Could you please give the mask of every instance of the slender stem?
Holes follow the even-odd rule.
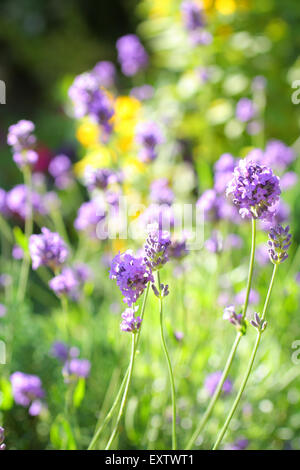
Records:
[[[129,365],[126,372],[124,377],[117,395],[110,409],[105,418],[96,431],[89,445],[88,450],[93,450],[100,436],[102,431],[106,425],[110,420],[117,406],[126,385],[130,369],[130,365]],[[150,283],[148,283],[144,297],[140,316],[143,321],[145,311],[146,303],[148,296],[150,285]],[[135,354],[138,347],[143,322],[142,320],[141,326],[138,332],[135,336]]]
[[[129,370],[125,388],[118,415],[114,428],[107,444],[105,448],[105,450],[109,450],[112,444],[117,432],[127,401],[128,394],[131,381],[134,364],[135,354],[135,346],[136,342],[135,335],[136,334],[132,333],[132,339],[131,354]]]
[[[223,373],[216,389],[210,401],[205,413],[202,418],[197,428],[186,446],[186,450],[190,450],[198,437],[203,430],[207,422],[211,415],[215,405],[220,395],[225,381],[229,372],[234,357],[240,341],[243,335],[239,332],[238,332],[226,363]]]
[[[254,262],[255,255],[256,235],[256,219],[252,218],[252,233],[251,250],[249,266],[248,274],[248,278],[246,291],[246,295],[242,313],[242,318],[244,321],[247,311],[248,305],[251,288],[253,274]]]
[[[238,332],[228,357],[223,373],[216,389],[210,401],[207,409],[203,417],[188,443],[186,449],[190,450],[198,437],[205,427],[205,426],[213,411],[215,405],[220,395],[225,381],[228,375],[229,371],[237,350],[238,346],[243,335],[241,332]],[[249,264],[247,284],[246,291],[246,296],[243,308],[242,315],[243,321],[246,316],[251,288],[253,273],[255,255],[256,237],[256,221],[253,217],[252,222],[252,231],[251,250]]]
[[[69,342],[69,327],[68,322],[69,324],[68,317],[68,306],[69,304],[68,299],[66,295],[62,295],[61,298],[61,305],[63,313],[63,317],[65,331],[66,341]]]
[[[159,298],[160,316],[160,325],[161,339],[162,345],[167,363],[171,387],[172,403],[172,448],[175,451],[177,447],[176,434],[176,402],[175,385],[173,372],[171,363],[167,347],[164,335],[163,318],[163,302],[161,297]],[[160,279],[159,272],[157,272],[157,279],[159,292],[161,292],[160,283]]]
[[[24,175],[24,182],[28,192],[27,194],[26,203],[25,231],[25,235],[28,242],[33,230],[32,197],[32,184],[31,171],[29,167],[24,167],[23,173]],[[18,302],[22,302],[24,300],[27,284],[30,265],[30,256],[28,250],[24,254],[21,270],[19,284],[18,288],[17,297]]]
[[[213,448],[215,451],[219,446],[227,430],[233,416],[240,401],[250,375],[260,342],[262,334],[262,330],[258,330],[257,337],[248,365],[245,375],[239,390],[235,400],[224,424],[220,432],[216,442]],[[275,264],[273,270],[272,277],[269,286],[268,291],[263,310],[261,318],[262,322],[265,319],[266,311],[269,304],[271,294],[273,286],[276,273],[278,268],[278,264]]]

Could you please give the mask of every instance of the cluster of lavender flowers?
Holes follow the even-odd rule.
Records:
[[[32,416],[36,416],[40,414],[42,410],[43,406],[42,400],[46,394],[43,389],[41,380],[38,376],[26,374],[18,371],[12,374],[10,378],[11,383],[12,387],[13,396],[16,403],[24,407],[29,407],[29,414]]]
[[[32,261],[32,268],[35,270],[44,265],[49,267],[55,272],[66,260],[68,256],[69,252],[67,247],[65,243],[58,233],[52,232],[44,226],[41,230],[42,233],[38,235],[31,235],[29,242],[29,249]]]
[[[33,133],[35,128],[34,124],[28,120],[21,120],[15,124],[10,126],[8,132],[7,143],[12,147],[13,151],[13,160],[21,170],[25,166],[33,166],[37,163],[38,159],[38,154],[32,149],[36,142],[36,138]]]
[[[80,378],[88,378],[90,373],[91,365],[90,361],[87,359],[82,359],[78,358],[80,352],[77,347],[68,347],[65,343],[58,341],[53,343],[51,350],[51,355],[56,358],[60,360],[63,364],[62,374],[66,383],[70,383],[76,381]]]
[[[141,317],[137,316],[137,318],[135,315],[138,309],[138,306],[134,307],[130,307],[126,309],[125,310],[122,314],[122,321],[120,327],[122,331],[136,333],[139,329],[141,325],[142,321]]]
[[[203,8],[199,4],[194,1],[190,0],[184,0],[181,5],[182,18],[184,26],[186,30],[193,45],[206,45],[211,43],[212,38],[210,33],[203,28],[206,26],[206,20],[204,15]]]
[[[88,266],[82,263],[72,266],[74,267],[63,267],[61,273],[54,277],[49,281],[49,287],[54,291],[57,296],[65,295],[74,301],[79,300],[81,296],[83,288],[88,279],[90,278],[91,274]]]
[[[253,218],[266,219],[270,218],[270,209],[279,199],[281,192],[278,177],[274,175],[272,169],[254,161],[246,159],[240,160],[239,165],[235,167],[232,180],[228,184],[226,194],[231,197],[235,205],[239,208],[239,212],[242,217]]]

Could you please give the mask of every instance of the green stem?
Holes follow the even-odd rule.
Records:
[[[126,372],[124,377],[117,395],[110,409],[101,425],[97,429],[89,445],[88,450],[93,450],[100,436],[102,431],[106,425],[110,420],[117,406],[126,385],[130,369],[130,365],[129,365]],[[148,293],[149,293],[150,283],[148,283],[145,294],[143,300],[142,308],[140,316],[142,320],[141,326],[138,332],[135,336],[135,354],[138,347],[143,321]]]
[[[162,345],[167,363],[171,387],[172,405],[172,450],[176,450],[177,446],[176,437],[176,402],[175,385],[173,372],[171,363],[164,335],[163,318],[163,302],[161,297],[159,298],[160,318],[160,325],[161,339]],[[159,272],[157,272],[157,279],[159,292],[161,293]]]
[[[185,450],[190,450],[198,437],[203,430],[207,422],[211,415],[215,405],[220,395],[225,381],[229,372],[234,357],[240,341],[242,337],[242,333],[238,332],[226,363],[222,376],[214,393],[211,399],[207,409],[200,422],[198,427],[195,431],[187,445]]]
[[[129,368],[128,375],[124,392],[119,411],[116,422],[111,435],[107,444],[105,448],[105,450],[109,450],[117,433],[118,428],[126,406],[128,394],[132,376],[133,368],[134,368],[135,350],[136,341],[134,332],[133,334],[132,332],[132,340],[131,353],[130,364]]]
[[[228,375],[229,371],[237,350],[238,346],[243,335],[241,332],[238,332],[234,343],[232,347],[223,372],[222,376],[214,393],[210,401],[207,409],[203,417],[188,443],[186,449],[190,450],[198,437],[205,427],[205,426],[213,411],[215,405],[220,395],[225,381]],[[248,277],[246,291],[246,296],[243,308],[242,316],[243,321],[246,315],[248,306],[253,274],[254,260],[255,256],[256,234],[256,220],[252,218],[252,233],[251,250],[249,264]]]
[[[33,225],[32,202],[32,184],[31,171],[29,167],[24,167],[23,173],[24,175],[24,183],[27,188],[28,192],[28,196],[26,199],[26,207],[25,230],[25,235],[28,242],[33,230]],[[29,272],[30,264],[30,256],[27,250],[24,254],[21,270],[19,284],[18,288],[17,297],[18,302],[23,302],[25,295],[27,284]]]
[[[235,400],[224,424],[220,432],[216,442],[213,448],[214,451],[219,447],[226,432],[233,416],[240,401],[250,375],[260,342],[262,334],[262,330],[258,330],[256,341],[248,365],[245,375],[237,395]],[[268,291],[263,310],[261,321],[265,320],[266,311],[269,304],[271,294],[273,286],[276,273],[278,268],[278,264],[275,264],[273,270],[272,277],[269,286]]]
[[[253,274],[254,262],[255,255],[256,235],[256,219],[252,218],[252,233],[251,250],[249,266],[248,277],[247,285],[245,302],[243,308],[242,314],[242,318],[244,321],[246,315],[248,306],[249,298],[251,287]]]

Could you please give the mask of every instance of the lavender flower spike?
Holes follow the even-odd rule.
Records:
[[[148,237],[144,246],[145,256],[144,260],[148,267],[153,271],[159,270],[169,259],[168,254],[168,247],[171,245],[170,234],[168,231],[163,231],[159,228],[158,224],[151,224],[148,230]]]
[[[52,232],[44,227],[40,230],[43,232],[39,235],[31,235],[29,242],[29,249],[32,260],[32,267],[35,271],[39,266],[44,265],[49,266],[53,270],[62,265],[66,260],[68,256],[68,249],[65,243],[58,233]]]
[[[160,128],[155,122],[149,121],[138,123],[136,130],[136,141],[140,146],[139,158],[145,163],[150,162],[156,159],[157,155],[157,146],[163,142],[163,137]]]
[[[136,333],[139,329],[141,325],[142,320],[138,315],[136,318],[135,313],[137,312],[138,308],[139,307],[130,307],[132,308],[127,308],[122,314],[122,319],[123,319],[120,326],[121,330],[125,332],[129,332]]]
[[[269,235],[268,248],[269,255],[271,260],[273,264],[279,264],[285,261],[288,257],[287,251],[291,244],[291,240],[292,236],[289,232],[289,225],[284,228],[280,225],[278,225],[275,227],[270,229]]]
[[[232,180],[228,183],[226,192],[227,196],[231,196],[234,204],[239,208],[239,214],[243,217],[267,220],[271,217],[270,208],[278,201],[281,192],[279,183],[279,179],[270,168],[253,161],[245,159],[240,161],[237,167],[235,167]]]
[[[20,152],[31,149],[35,143],[36,139],[33,133],[35,126],[31,121],[27,120],[21,120],[15,124],[10,126],[8,130],[7,143],[12,147],[15,152]]]
[[[29,415],[35,416],[41,412],[42,406],[40,399],[44,397],[45,393],[42,387],[42,383],[39,377],[35,375],[29,375],[18,371],[12,374],[10,378],[11,382],[14,399],[16,403],[24,407],[29,407]]]
[[[136,75],[139,71],[147,66],[148,62],[148,55],[144,48],[139,39],[135,34],[129,34],[122,37],[117,40],[116,45],[118,53],[118,59],[120,63],[123,74],[127,76],[132,76]]]
[[[124,302],[130,307],[133,305],[143,292],[148,282],[155,282],[149,267],[144,262],[143,258],[133,256],[130,251],[124,253],[116,255],[112,261],[110,272],[110,279],[115,279],[124,297]]]

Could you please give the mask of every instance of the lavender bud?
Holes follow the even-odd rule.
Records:
[[[291,240],[292,236],[289,232],[289,225],[284,228],[279,224],[275,227],[271,228],[269,234],[268,247],[269,257],[273,264],[279,264],[283,262],[287,259],[288,255],[287,251],[291,244]]]

